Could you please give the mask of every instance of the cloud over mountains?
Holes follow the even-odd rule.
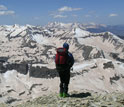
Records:
[[[5,15],[11,15],[15,14],[15,11],[11,10],[7,10],[9,9],[5,6],[3,5],[0,5],[0,16]]]
[[[118,16],[118,14],[112,13],[108,15],[110,16],[108,17],[113,17]]]
[[[59,12],[63,12],[72,11],[77,11],[83,9],[81,8],[74,8],[66,6],[63,7],[58,9]]]

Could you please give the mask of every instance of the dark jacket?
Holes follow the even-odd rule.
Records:
[[[60,71],[71,70],[69,69],[73,66],[74,62],[74,58],[73,55],[69,52],[68,52],[67,56],[68,54],[67,64],[56,64],[56,68],[59,72]]]

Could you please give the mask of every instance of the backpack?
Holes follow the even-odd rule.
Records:
[[[67,49],[63,48],[57,48],[57,51],[56,49],[57,53],[55,59],[56,66],[57,65],[62,65],[67,64],[68,57],[68,53]]]

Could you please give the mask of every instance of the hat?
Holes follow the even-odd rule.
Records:
[[[64,43],[63,46],[64,49],[65,47],[68,51],[69,47],[68,43]]]

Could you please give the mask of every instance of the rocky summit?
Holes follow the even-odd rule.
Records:
[[[15,105],[15,107],[42,107],[40,106],[47,107],[123,107],[124,105],[124,94],[118,93],[110,93],[112,94],[105,93],[107,94],[102,94],[95,92],[91,92],[87,91],[89,92],[84,91],[80,92],[81,93],[75,91],[75,92],[70,93],[70,96],[65,98],[61,98],[56,94],[52,94],[44,96],[40,96],[39,98],[36,98],[32,100],[28,100],[28,101],[22,104]],[[1,107],[14,107],[6,104],[0,104]]]
[[[18,105],[15,107],[40,107],[41,105],[45,107],[49,107],[47,106],[54,107],[59,107],[57,106],[62,107],[100,107],[98,106],[103,107],[123,107],[124,105],[124,94],[115,93],[107,94],[102,95],[102,94],[86,92],[82,91],[84,92],[73,92],[69,95],[71,96],[67,98],[61,98],[59,97],[55,94],[47,96],[40,97],[36,99],[32,100],[34,101],[29,101],[22,105]]]
[[[92,33],[87,30],[87,26],[77,23],[70,23],[66,24],[62,23],[50,23],[43,27],[39,26],[25,25],[26,26],[15,25],[11,26],[6,25],[0,26],[0,99],[1,107],[7,106],[9,107],[13,106],[22,107],[35,107],[47,106],[54,107],[59,106],[66,107],[81,107],[89,107],[123,107],[124,105],[124,83],[124,41],[114,34],[110,32]],[[55,65],[54,60],[56,52],[56,48],[62,46],[66,41],[70,46],[69,50],[73,55],[75,60],[75,64],[71,70],[71,78],[69,88],[70,97],[66,98],[58,98],[59,86],[59,79],[58,74],[55,69]]]

